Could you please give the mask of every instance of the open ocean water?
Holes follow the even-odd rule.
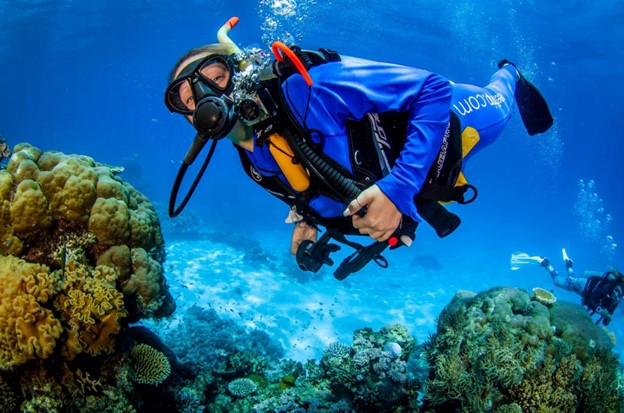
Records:
[[[566,248],[579,274],[586,270],[604,271],[613,266],[624,269],[624,213],[622,105],[624,101],[624,9],[620,0],[584,1],[487,0],[451,1],[401,0],[386,2],[347,0],[138,1],[0,0],[0,134],[12,145],[24,141],[42,149],[88,155],[101,162],[126,167],[122,177],[150,198],[160,210],[167,254],[165,274],[179,308],[171,318],[149,325],[171,341],[189,307],[209,308],[249,329],[260,329],[284,346],[286,357],[301,361],[320,357],[328,343],[351,341],[355,329],[401,323],[421,342],[435,330],[437,316],[458,290],[484,291],[495,286],[540,287],[553,291],[559,299],[580,302],[580,297],[553,286],[547,272],[534,265],[511,271],[509,256],[518,251],[549,257],[562,274],[561,248]],[[165,212],[173,180],[195,131],[177,115],[170,114],[162,102],[168,75],[177,58],[189,49],[216,41],[216,30],[234,14],[241,21],[229,34],[239,45],[267,48],[273,40],[293,40],[305,49],[330,48],[343,54],[410,65],[439,73],[456,82],[485,84],[501,58],[511,59],[545,96],[556,120],[548,134],[528,137],[517,112],[499,140],[469,161],[466,178],[479,189],[479,198],[471,205],[450,207],[464,222],[448,239],[439,239],[423,224],[412,247],[385,253],[391,266],[384,270],[372,264],[342,282],[335,280],[328,268],[313,276],[300,272],[288,252],[292,226],[283,223],[288,209],[245,177],[231,144],[221,143],[197,191],[182,216],[173,221]],[[616,334],[618,353],[624,350],[624,306],[619,307],[609,328]]]

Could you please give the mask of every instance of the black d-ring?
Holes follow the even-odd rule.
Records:
[[[377,255],[373,260],[374,262],[382,268],[388,268],[389,264],[386,258],[381,255]]]
[[[470,184],[469,184],[462,185],[465,187],[464,194],[470,189],[473,191],[473,196],[466,200],[462,198],[461,200],[457,201],[460,204],[468,204],[472,202],[476,199],[478,195],[478,191],[476,187]]]

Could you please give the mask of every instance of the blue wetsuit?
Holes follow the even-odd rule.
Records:
[[[315,143],[322,143],[322,151],[353,173],[345,121],[362,119],[369,113],[382,113],[392,111],[409,113],[405,144],[390,173],[376,183],[401,212],[417,221],[421,220],[414,203],[414,196],[420,191],[431,165],[437,156],[449,121],[451,109],[459,116],[462,130],[470,125],[480,133],[480,141],[470,154],[494,141],[500,134],[511,114],[516,77],[513,67],[507,66],[495,73],[489,85],[484,88],[450,82],[440,75],[410,67],[343,56],[341,62],[332,62],[312,67],[309,72],[313,82],[311,90],[300,75],[292,75],[282,85],[287,102],[300,125],[309,130]],[[267,146],[256,145],[253,152],[245,151],[256,168],[263,175],[270,176],[277,175],[287,183]],[[324,218],[341,217],[346,205],[338,201],[319,195],[310,201],[310,206]]]

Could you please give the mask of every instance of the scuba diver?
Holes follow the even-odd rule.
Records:
[[[12,154],[10,146],[8,144],[5,139],[0,136],[0,163],[5,159],[9,159]],[[6,168],[2,165],[0,165],[0,170]]]
[[[567,274],[566,276],[559,275],[547,257],[531,256],[523,252],[511,254],[511,267],[513,271],[525,264],[538,264],[548,271],[555,285],[581,295],[582,305],[589,311],[591,315],[598,314],[597,324],[601,322],[606,326],[610,323],[613,313],[624,296],[624,275],[614,268],[602,274],[595,272],[585,272],[583,277],[575,276],[573,267],[574,263],[567,254],[566,250],[562,248],[562,255]]]
[[[324,265],[334,265],[330,255],[341,247],[330,240],[355,248],[355,252],[343,261],[333,275],[340,281],[372,261],[385,268],[389,264],[381,254],[387,247],[394,248],[412,243],[418,223],[425,220],[443,238],[459,227],[460,219],[441,204],[449,202],[468,203],[476,199],[477,191],[463,176],[463,166],[478,150],[493,143],[502,132],[510,117],[515,100],[529,135],[546,132],[554,121],[540,92],[525,79],[511,62],[502,59],[486,88],[454,83],[437,74],[416,68],[349,57],[327,49],[310,51],[276,42],[271,47],[275,60],[259,49],[241,51],[227,35],[239,20],[234,16],[217,33],[218,43],[193,49],[180,58],[172,70],[164,99],[169,111],[183,115],[198,132],[184,159],[173,186],[169,207],[169,216],[176,217],[189,200],[209,162],[217,142],[226,136],[233,142],[243,167],[250,178],[291,207],[286,223],[295,223],[290,249],[301,269],[316,272]],[[183,201],[175,207],[180,184],[189,166],[209,140],[211,145],[205,160]],[[369,235],[375,242],[365,247],[345,237],[351,235]],[[320,227],[326,228],[324,234],[317,240]]]

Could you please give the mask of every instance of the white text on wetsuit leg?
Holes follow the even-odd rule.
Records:
[[[477,109],[483,108],[489,105],[492,106],[500,106],[502,102],[505,102],[505,97],[500,93],[494,95],[482,94],[477,94],[464,99],[454,104],[453,106],[460,116],[464,116],[474,110],[479,110]]]

